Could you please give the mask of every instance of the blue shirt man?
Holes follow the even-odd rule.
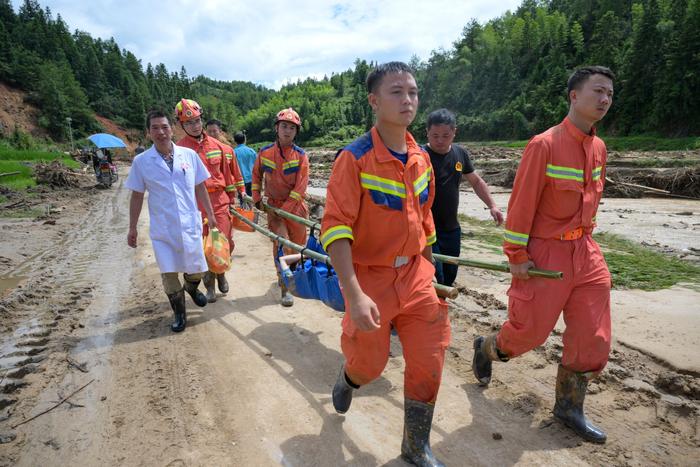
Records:
[[[246,138],[242,132],[237,132],[234,136],[234,140],[237,145],[234,150],[240,170],[245,183],[245,190],[248,196],[252,196],[252,192],[251,188],[252,182],[252,171],[256,157],[256,152],[245,144]]]

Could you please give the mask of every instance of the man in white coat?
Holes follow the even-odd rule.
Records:
[[[189,293],[195,303],[201,307],[207,305],[207,298],[197,289],[203,275],[208,269],[202,246],[202,220],[197,205],[197,200],[204,206],[210,228],[216,228],[216,221],[204,181],[211,176],[197,154],[192,150],[175,145],[172,141],[172,128],[168,115],[161,111],[153,110],[148,113],[146,120],[147,133],[154,145],[134,158],[125,186],[132,191],[130,202],[130,223],[127,241],[129,246],[135,248],[137,244],[137,225],[142,207],[145,191],[149,192],[148,203],[150,222],[150,236],[155,255],[161,274],[162,282],[174,313],[174,321],[171,326],[172,331],[181,332],[186,326],[185,290]],[[184,272],[184,288],[177,276]]]

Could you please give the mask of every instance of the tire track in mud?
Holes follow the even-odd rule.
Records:
[[[116,261],[109,261],[110,252],[115,246],[115,226],[125,221],[128,204],[125,191],[120,189],[121,183],[110,190],[76,191],[72,196],[86,194],[90,196],[89,200],[73,202],[74,212],[62,214],[73,216],[64,228],[62,237],[55,243],[47,246],[9,271],[8,276],[28,277],[0,301],[0,314],[3,320],[0,351],[0,434],[11,433],[4,439],[12,441],[14,437],[9,428],[33,408],[41,391],[68,371],[67,354],[82,340],[78,336],[85,326],[85,312],[98,296],[115,297],[113,282],[121,279],[111,274],[118,270]],[[0,455],[0,463],[6,460]]]

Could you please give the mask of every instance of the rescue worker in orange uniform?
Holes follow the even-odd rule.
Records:
[[[252,195],[253,201],[258,209],[263,209],[261,192],[263,188],[268,204],[307,219],[309,212],[305,201],[309,176],[309,162],[304,150],[293,143],[301,128],[301,120],[297,112],[292,107],[279,111],[275,117],[274,126],[276,137],[275,143],[261,148],[255,161],[252,173]],[[305,245],[307,238],[306,226],[280,217],[271,212],[267,213],[268,226],[271,231],[299,245]],[[284,284],[279,270],[277,270],[279,284],[281,291],[281,305],[288,307],[293,305],[293,297]],[[273,242],[273,260],[278,256],[278,242]],[[290,250],[284,254],[294,253]]]
[[[434,275],[431,245],[437,240],[431,210],[435,192],[434,178],[429,156],[415,141],[407,129],[415,117],[418,106],[418,90],[411,69],[402,62],[391,62],[376,67],[367,77],[368,100],[376,116],[376,124],[369,132],[340,151],[335,161],[327,189],[327,198],[320,239],[331,258],[343,291],[346,312],[342,324],[341,346],[345,359],[332,392],[333,406],[338,413],[344,414],[350,407],[353,391],[379,377],[389,358],[391,326],[395,328],[401,341],[406,365],[404,379],[404,435],[401,449],[402,457],[417,466],[443,466],[433,454],[429,443],[434,407],[441,380],[445,350],[450,340],[450,326],[446,304],[437,297],[431,281]]]
[[[554,415],[587,441],[605,443],[606,434],[587,420],[583,412],[583,407],[588,381],[599,374],[607,363],[611,340],[610,297],[611,277],[599,247],[591,235],[596,223],[596,214],[603,190],[607,154],[604,142],[596,136],[594,125],[605,116],[612,102],[614,75],[608,68],[597,66],[579,68],[570,77],[567,85],[570,109],[563,122],[532,138],[525,149],[515,180],[507,211],[504,250],[509,259],[512,282],[509,290],[508,319],[498,333],[487,337],[479,336],[474,341],[473,371],[480,384],[487,385],[492,377],[492,360],[505,362],[543,344],[555,326],[563,309],[566,330],[563,335],[563,353],[557,376]],[[562,271],[565,277],[560,281],[528,277],[527,270],[533,267]]]
[[[226,159],[228,163],[235,182],[234,184],[239,195],[239,205],[244,205],[244,200],[241,194],[241,188],[242,186],[245,193],[245,182],[233,148],[228,143],[227,145],[225,134],[221,127],[222,123],[216,119],[209,119],[206,124],[206,134],[218,140],[222,145]],[[233,252],[234,248],[233,233],[233,229],[231,232],[230,247],[230,251]]]
[[[214,211],[217,222],[217,227],[229,241],[233,248],[232,229],[229,206],[234,203],[237,192],[241,197],[244,190],[244,183],[235,159],[231,162],[227,159],[225,145],[203,132],[202,109],[196,101],[189,99],[181,99],[176,106],[176,112],[177,118],[186,134],[176,145],[193,149],[199,156],[212,176],[205,183]],[[209,303],[217,301],[214,281],[218,282],[219,291],[224,294],[228,292],[229,286],[224,273],[218,274],[208,271],[204,276],[203,281],[206,288],[206,296]],[[208,234],[208,228],[205,224],[203,232],[204,237]],[[200,205],[200,210],[205,217],[204,208]]]

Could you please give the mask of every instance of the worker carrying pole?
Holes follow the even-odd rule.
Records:
[[[544,343],[556,324],[563,309],[566,330],[563,335],[563,353],[557,376],[554,415],[587,441],[602,443],[606,442],[606,434],[587,420],[583,412],[583,404],[589,380],[598,375],[607,363],[611,339],[610,300],[611,276],[599,247],[592,237],[598,207],[603,191],[607,153],[605,145],[596,135],[594,125],[605,116],[612,103],[614,75],[607,67],[592,66],[578,69],[570,76],[567,87],[570,104],[568,115],[561,123],[532,138],[525,149],[515,180],[507,211],[504,250],[509,259],[512,281],[508,294],[508,319],[497,334],[477,337],[474,342],[473,372],[481,385],[488,385],[492,376],[492,361],[506,362]],[[534,266],[562,271],[564,276],[562,281],[548,281],[529,277],[528,270]]]
[[[305,199],[309,176],[309,165],[307,156],[304,151],[294,143],[302,124],[300,117],[292,107],[277,112],[274,122],[276,142],[261,148],[254,164],[252,178],[252,198],[258,209],[262,210],[262,197],[264,193],[270,206],[278,207],[304,218],[308,218],[308,209]],[[306,244],[306,227],[302,225],[278,216],[273,213],[268,213],[268,225],[271,231],[298,244]],[[293,305],[293,298],[284,284],[278,269],[278,282],[281,292],[281,304],[288,307]],[[278,255],[278,245],[276,241],[273,245],[273,263]]]

